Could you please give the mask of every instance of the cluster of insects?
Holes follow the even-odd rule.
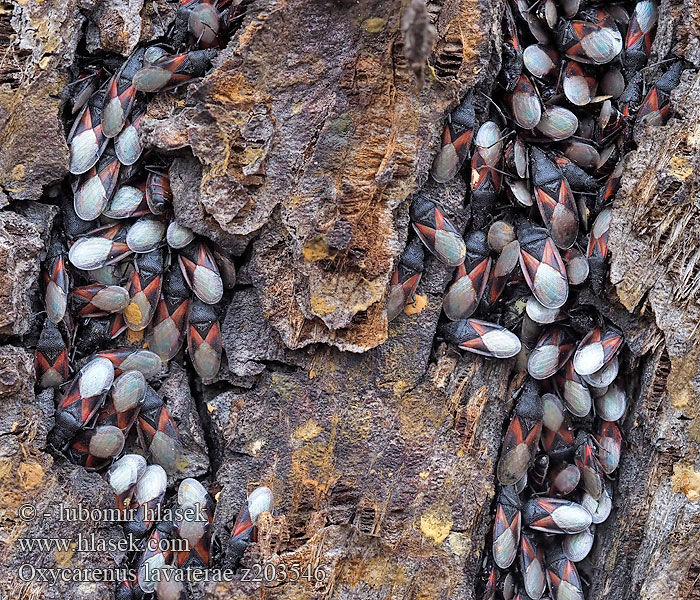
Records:
[[[466,351],[493,358],[515,358],[525,377],[503,440],[496,472],[499,486],[492,530],[477,588],[479,600],[584,599],[585,560],[594,542],[594,528],[610,515],[612,504],[611,479],[618,467],[623,439],[618,423],[627,410],[627,381],[619,376],[619,353],[624,345],[623,333],[592,306],[578,302],[580,291],[588,288],[600,298],[604,285],[612,202],[620,184],[623,155],[634,146],[634,130],[640,123],[663,124],[671,115],[670,94],[680,81],[683,63],[675,58],[647,67],[659,13],[655,0],[640,0],[636,4],[551,0],[511,0],[505,5],[503,61],[494,92],[489,98],[471,92],[451,114],[430,173],[433,180],[443,185],[459,174],[470,155],[469,227],[464,237],[424,188],[415,195],[409,212],[415,233],[393,274],[388,311],[394,319],[413,298],[424,267],[424,247],[443,263],[458,269],[443,299],[442,339]],[[663,73],[650,85],[645,74],[653,66]]]
[[[612,509],[611,477],[619,464],[622,438],[618,423],[627,409],[626,385],[618,375],[623,333],[590,306],[578,303],[578,292],[588,286],[599,295],[604,285],[612,200],[621,182],[621,158],[634,145],[633,132],[638,123],[662,124],[671,116],[670,95],[681,79],[682,61],[669,61],[656,83],[648,84],[645,74],[658,19],[656,0],[601,5],[570,0],[511,1],[505,8],[503,64],[492,98],[469,94],[450,116],[430,176],[441,185],[459,175],[471,154],[470,230],[463,236],[439,205],[418,191],[409,210],[414,232],[392,277],[387,309],[389,319],[395,319],[414,296],[424,267],[424,248],[457,272],[444,298],[440,337],[463,350],[494,358],[517,358],[529,376],[520,390],[503,442],[497,469],[499,489],[490,547],[485,557],[478,598],[575,600],[583,597],[584,581],[574,564],[585,559],[593,544],[595,526],[605,520]],[[202,380],[212,381],[223,359],[219,307],[236,280],[235,266],[227,251],[174,221],[167,159],[143,149],[139,134],[151,96],[164,90],[178,90],[205,74],[239,14],[236,1],[183,0],[166,40],[137,48],[125,61],[109,57],[91,60],[71,86],[70,189],[63,198],[59,231],[54,232],[42,273],[46,317],[36,350],[37,387],[60,389],[50,445],[89,470],[104,470],[119,508],[133,511],[124,529],[131,536],[156,542],[128,559],[137,574],[118,585],[117,598],[127,600],[153,593],[160,600],[186,599],[186,586],[178,577],[150,577],[147,573],[210,565],[215,501],[200,482],[188,477],[168,496],[168,476],[180,470],[183,452],[177,426],[157,389],[164,364],[187,357]],[[260,486],[250,494],[236,521],[222,557],[227,566],[235,567],[255,534],[257,517],[273,508],[272,491]],[[163,505],[181,509],[173,522],[152,518]],[[183,549],[159,542],[176,539],[188,542]]]
[[[166,497],[169,476],[183,470],[183,450],[177,426],[156,388],[165,364],[183,356],[183,344],[196,373],[206,382],[218,374],[222,357],[220,306],[226,290],[235,286],[236,269],[228,252],[174,221],[168,166],[164,158],[144,151],[139,134],[150,96],[164,90],[181,88],[205,74],[219,47],[228,37],[240,3],[183,0],[167,40],[137,48],[125,61],[110,57],[91,60],[70,87],[70,192],[64,194],[59,228],[54,232],[43,268],[43,295],[46,317],[36,348],[35,361],[38,388],[59,390],[54,429],[48,435],[51,446],[88,470],[106,470],[105,478],[115,491],[117,508],[130,510],[125,533],[145,542],[143,551],[128,558],[132,576],[117,586],[116,598],[127,600],[154,593],[159,600],[182,600],[188,596],[183,578],[154,575],[157,571],[209,566],[212,550],[211,529],[216,503],[201,483],[193,478],[181,480],[177,494]],[[257,517],[273,508],[272,491],[261,486],[252,492],[234,524],[231,537],[222,552],[225,565],[234,568],[256,533]],[[165,521],[155,518],[165,506],[178,508],[176,520]],[[167,540],[187,542],[168,545]]]

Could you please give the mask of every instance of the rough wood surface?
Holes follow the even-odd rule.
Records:
[[[186,95],[149,105],[147,141],[175,158],[172,174],[177,218],[241,255],[239,281],[222,324],[229,372],[211,387],[188,381],[182,370],[171,368],[167,398],[184,433],[192,471],[219,493],[214,533],[223,542],[247,491],[263,482],[276,492],[275,515],[260,523],[260,541],[243,558],[247,566],[259,561],[310,564],[327,570],[327,582],[261,586],[242,582],[199,586],[194,598],[471,599],[489,519],[494,489],[494,464],[517,377],[515,364],[454,355],[434,336],[444,289],[452,274],[429,259],[416,306],[387,326],[382,304],[392,267],[405,242],[409,195],[424,182],[445,116],[469,86],[488,90],[498,65],[500,5],[469,0],[427,4],[436,33],[424,72],[403,54],[406,2],[254,1],[248,4],[238,32],[216,61],[216,68]],[[589,574],[592,600],[700,598],[700,345],[698,336],[700,281],[698,170],[700,166],[700,82],[691,69],[674,95],[678,115],[665,127],[637,131],[639,150],[626,160],[622,189],[616,199],[611,238],[611,281],[607,300],[588,299],[624,330],[631,351],[624,362],[636,400],[623,426],[626,442],[611,519],[600,528]],[[49,513],[60,502],[109,507],[110,490],[100,478],[44,451],[53,413],[53,394],[33,395],[31,356],[21,348],[37,341],[37,267],[51,209],[26,214],[26,201],[55,202],[56,184],[66,175],[67,155],[61,120],[65,86],[83,30],[89,51],[127,52],[138,43],[163,34],[175,2],[67,2],[26,0],[0,7],[0,38],[6,46],[0,67],[0,207],[10,203],[0,215],[0,257],[8,266],[0,275],[0,494],[0,589],[8,598],[112,598],[112,584],[20,582],[18,566],[114,568],[124,560],[120,553],[23,553],[16,542],[19,537],[121,537],[121,529],[105,522],[18,521],[17,510],[26,501]],[[664,2],[655,52],[662,57],[672,50],[700,67],[699,6],[691,2]],[[463,181],[432,190],[458,225],[465,226]]]

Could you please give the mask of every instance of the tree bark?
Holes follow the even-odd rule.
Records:
[[[259,541],[248,550],[242,564],[273,563],[323,569],[326,581],[267,584],[239,581],[194,585],[192,598],[472,599],[491,516],[497,458],[514,391],[524,379],[515,361],[493,361],[456,353],[435,336],[450,270],[429,258],[414,305],[388,325],[383,302],[392,269],[406,242],[410,195],[422,186],[445,207],[459,228],[466,227],[465,184],[460,178],[439,188],[426,179],[446,116],[471,87],[489,94],[500,65],[501,5],[473,0],[430,2],[427,8],[437,33],[426,57],[408,61],[405,38],[407,2],[284,1],[253,1],[210,73],[183,96],[164,95],[150,103],[144,139],[170,157],[176,219],[232,250],[241,268],[222,326],[227,363],[215,385],[191,381],[178,365],[171,366],[164,390],[188,449],[189,475],[200,476],[218,496],[214,538],[223,544],[248,491],[267,484],[276,496],[275,515],[261,520]],[[700,81],[696,70],[688,69],[672,100],[677,112],[668,125],[637,130],[638,150],[627,157],[613,212],[610,277],[604,297],[582,297],[624,330],[629,349],[623,363],[633,401],[623,425],[625,443],[610,519],[596,530],[596,543],[587,573],[591,600],[700,598],[700,342],[700,205],[697,198],[700,161]],[[87,50],[127,54],[138,44],[164,34],[177,6],[163,2],[29,0],[0,7],[0,33],[6,47],[0,62],[0,243],[0,366],[0,589],[8,598],[113,598],[113,584],[22,581],[21,566],[113,569],[125,559],[121,552],[25,552],[18,538],[123,537],[119,523],[18,518],[19,507],[29,502],[51,516],[59,503],[109,508],[114,498],[104,480],[45,450],[53,415],[52,393],[34,394],[31,350],[39,333],[38,269],[69,160],[62,124],[65,89],[84,32]],[[662,1],[652,63],[672,52],[700,68],[700,4]]]

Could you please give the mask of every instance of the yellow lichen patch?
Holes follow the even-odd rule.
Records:
[[[16,181],[23,179],[25,174],[25,168],[24,164],[18,164],[13,168],[12,173],[12,179]]]
[[[424,394],[429,393],[424,390],[420,389],[412,393],[406,394],[402,397],[401,403],[397,410],[401,426],[402,433],[407,440],[419,440],[423,438],[427,435],[432,435],[431,430],[439,426],[444,420],[447,413],[441,403],[436,398],[435,402],[426,402]]]
[[[55,551],[56,563],[59,568],[65,568],[69,567],[73,555],[74,555],[76,546],[74,542],[72,542],[67,550],[62,550],[58,549]]]
[[[264,148],[256,148],[248,147],[243,150],[241,156],[243,164],[248,165],[252,164],[261,159],[265,157],[265,152]]]
[[[669,162],[669,174],[677,179],[684,180],[693,174],[694,170],[688,158],[684,156],[673,156]]]
[[[33,489],[40,485],[44,477],[44,471],[41,465],[36,462],[24,462],[20,464],[18,471],[19,479],[22,486],[27,490]]]
[[[384,30],[386,24],[385,20],[379,17],[372,17],[365,20],[362,24],[363,29],[367,32],[372,34],[379,33]]]
[[[688,433],[691,439],[697,443],[700,443],[700,417],[695,417],[688,429]]]
[[[447,539],[448,544],[452,553],[457,556],[463,556],[469,553],[471,546],[471,538],[467,535],[463,533],[459,533],[455,532],[450,534]]]
[[[405,393],[414,385],[412,381],[400,379],[393,383],[392,390],[395,397],[400,398]]]
[[[266,104],[269,100],[269,96],[258,91],[255,86],[251,85],[242,74],[214,77],[209,80],[211,87],[211,96],[214,101],[221,104],[232,104],[241,111],[246,112],[254,108],[256,104]],[[232,113],[228,115],[236,123],[236,114]],[[232,107],[226,106],[227,111]]]
[[[9,473],[13,471],[13,464],[11,460],[2,460],[0,463],[0,481]]]
[[[673,470],[673,474],[671,478],[674,493],[682,492],[687,497],[689,501],[695,503],[700,500],[700,472],[695,471],[691,466],[687,465],[675,464]]]
[[[336,574],[341,574],[342,581],[352,587],[356,587],[362,582],[372,587],[383,587],[388,585],[399,586],[406,585],[409,580],[402,565],[383,557],[370,557],[368,558],[340,560],[336,566]]]
[[[300,439],[304,441],[309,441],[314,438],[318,436],[323,430],[314,420],[312,417],[306,423],[296,428],[293,435],[295,439]]]
[[[142,319],[142,314],[139,306],[133,302],[124,309],[124,316],[127,322],[132,323],[140,323]]]
[[[312,295],[310,299],[310,304],[312,309],[315,314],[320,315],[324,315],[331,314],[335,310],[336,306],[335,304],[328,303],[326,299],[317,295]]]
[[[338,416],[334,416],[331,423],[331,428],[328,441],[306,443],[292,454],[292,465],[290,473],[292,479],[296,481],[298,486],[308,486],[314,489],[317,503],[324,498],[337,479],[335,471],[335,460],[334,453],[337,435]]]
[[[305,243],[302,249],[302,253],[306,262],[313,262],[325,259],[329,256],[329,249],[326,240],[323,236],[316,236]]]
[[[429,302],[427,296],[418,294],[416,294],[412,302],[408,303],[404,309],[404,313],[408,315],[416,314],[421,312],[428,306]]]
[[[250,43],[255,34],[262,29],[263,23],[269,16],[263,13],[259,13],[256,18],[258,20],[253,20],[243,32],[239,35],[239,46],[238,51],[239,51]]]
[[[671,369],[667,381],[667,389],[671,399],[671,404],[673,408],[686,411],[687,416],[695,416],[695,409],[696,409],[694,397],[695,393],[691,383],[698,373],[698,364],[697,355],[694,351],[692,354],[684,356],[680,358],[671,358]]]
[[[373,429],[376,425],[375,415],[369,410],[365,410],[360,406],[356,404],[348,404],[347,409],[354,418],[344,421],[344,425],[339,433],[342,439],[352,442],[369,439]]]
[[[436,505],[428,510],[421,516],[420,523],[421,532],[430,539],[437,545],[441,544],[449,535],[453,523],[451,509],[445,505]]]
[[[404,585],[408,582],[404,568],[397,563],[389,563],[385,558],[375,558],[367,561],[362,575],[364,580],[371,586],[376,587],[382,587],[390,583],[394,585]]]

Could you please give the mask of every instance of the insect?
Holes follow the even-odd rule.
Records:
[[[590,412],[592,404],[592,399],[589,388],[583,379],[574,369],[573,361],[571,359],[560,372],[555,376],[555,380],[565,402],[568,410],[576,417],[585,417]]]
[[[463,350],[484,356],[496,358],[510,358],[518,354],[521,348],[521,343],[518,337],[503,327],[495,324],[473,319],[467,319],[448,323],[442,326],[441,332],[446,340],[456,345]]]
[[[215,503],[202,484],[195,479],[187,478],[182,481],[178,489],[177,500],[180,509],[180,518],[174,522],[176,535],[188,542],[189,551],[176,551],[175,564],[180,568],[185,568],[189,566],[199,566],[204,567],[209,566],[211,546],[211,525],[214,515]]]
[[[119,375],[124,372],[131,370],[136,370],[142,373],[147,380],[152,378],[158,374],[162,368],[163,364],[159,356],[153,352],[136,348],[122,348],[98,352],[98,356],[108,359],[114,366],[115,375]]]
[[[579,533],[564,536],[562,543],[562,551],[568,560],[575,563],[580,562],[586,558],[590,552],[592,548],[594,540],[593,525]]]
[[[60,238],[54,237],[50,244],[45,263],[45,267],[42,272],[44,288],[44,302],[48,317],[54,324],[58,324],[63,320],[66,311],[70,284],[70,279],[66,267],[66,249]]]
[[[652,87],[642,102],[637,113],[636,119],[636,123],[646,123],[654,125],[663,125],[670,118],[672,109],[670,102],[670,95],[672,90],[679,85],[683,66],[682,61],[677,61],[670,67]]]
[[[124,219],[134,217],[140,217],[149,214],[150,210],[146,202],[145,195],[145,181],[141,180],[139,181],[129,181],[119,186],[102,214],[112,219]]]
[[[390,322],[399,315],[414,296],[420,281],[424,266],[424,250],[419,238],[414,237],[409,243],[393,273],[387,306],[387,318]]]
[[[202,241],[198,241],[180,251],[178,259],[185,280],[200,301],[204,303],[213,305],[219,302],[223,296],[224,288],[222,279],[214,257],[206,244]]]
[[[548,455],[545,453],[539,453],[536,457],[528,473],[527,480],[528,485],[538,490],[543,489],[546,482],[546,478],[549,471],[550,460]]]
[[[554,242],[549,236],[547,230],[535,226],[526,220],[519,225],[518,236],[520,247],[520,266],[526,281],[536,299],[545,307],[553,309],[563,306],[568,298],[569,288],[565,265]]]
[[[502,144],[501,133],[496,123],[492,121],[486,121],[478,130],[475,141],[475,149],[472,156],[471,199],[471,211],[473,227],[478,230],[487,223],[487,215],[491,212],[501,188],[501,178]]]
[[[97,219],[102,213],[106,207],[115,190],[121,165],[111,145],[102,154],[98,162],[80,177],[74,192],[74,208],[78,217],[85,221]]]
[[[96,164],[108,144],[109,140],[104,134],[101,121],[104,96],[104,91],[96,91],[89,99],[76,119],[67,139],[70,149],[70,165],[69,169],[72,174],[79,175],[87,172]]]
[[[572,21],[562,20],[557,30],[558,44],[568,57],[583,63],[604,64],[611,62],[622,50],[623,44],[621,35],[614,20],[604,8],[598,9],[591,8],[580,12],[581,19]]]
[[[143,151],[143,146],[140,140],[140,130],[146,114],[146,108],[137,101],[130,116],[125,119],[122,130],[115,139],[114,146],[117,157],[122,165],[127,166],[134,165],[139,159]]]
[[[520,504],[518,496],[513,487],[505,486],[498,497],[496,515],[494,520],[493,533],[492,554],[495,564],[502,569],[507,569],[515,560],[520,543],[521,527]]]
[[[552,497],[557,496],[569,496],[577,487],[581,477],[581,472],[578,466],[563,462],[559,464],[549,472],[550,486],[547,494]]]
[[[575,348],[573,341],[567,334],[567,330],[557,326],[552,326],[545,330],[545,331],[539,339],[528,360],[528,372],[533,379],[542,380],[551,377],[566,363],[573,353]]]
[[[502,67],[498,74],[499,82],[506,91],[512,91],[517,83],[523,68],[524,56],[512,11],[509,3],[505,3],[504,20],[504,41],[502,51]]]
[[[124,310],[123,314],[128,328],[134,331],[140,331],[146,328],[155,313],[160,297],[162,283],[163,265],[163,258],[161,250],[155,250],[137,256],[133,273],[127,287],[130,298],[130,303]]]
[[[497,596],[497,571],[489,555],[487,555],[482,566],[480,577],[478,581],[477,596],[478,600],[495,600]]]
[[[65,449],[76,434],[92,419],[103,402],[114,378],[114,368],[109,361],[101,357],[97,357],[86,364],[75,376],[58,404],[55,418],[56,422],[50,437],[51,444],[57,449]]]
[[[124,526],[127,533],[139,538],[144,537],[152,525],[157,514],[158,507],[163,501],[167,485],[167,476],[165,470],[160,465],[152,464],[146,467],[136,484],[129,508],[134,510],[132,519],[126,522]]]
[[[173,537],[173,523],[170,521],[159,521],[151,533],[138,565],[138,573],[137,578],[138,586],[143,593],[154,592],[159,584],[158,577],[160,569],[164,568],[171,560],[173,552],[167,541]]]
[[[561,173],[554,162],[550,160],[544,152],[535,147],[531,150],[531,169],[537,202],[542,218],[547,226],[551,237],[558,248],[566,249],[571,247],[575,241],[579,231],[579,219],[577,207],[567,180]]]
[[[542,546],[537,542],[535,537],[527,533],[521,533],[520,554],[520,565],[524,587],[529,598],[540,598],[545,590],[546,583],[544,561],[544,552]]]
[[[410,208],[410,215],[413,227],[418,236],[428,250],[437,257],[440,261],[449,266],[458,266],[464,261],[466,254],[466,247],[462,236],[438,206],[426,197],[419,193],[414,199]]]
[[[497,476],[500,483],[505,486],[515,484],[523,477],[534,460],[542,429],[543,412],[542,401],[533,385],[526,385],[517,404],[502,443],[501,456],[497,466]]]
[[[145,473],[147,465],[146,459],[138,454],[125,454],[111,466],[105,475],[105,478],[116,494],[116,505],[118,509],[123,510],[130,505],[137,483]]]
[[[129,294],[127,290],[120,286],[97,283],[89,285],[75,288],[71,291],[75,306],[76,316],[81,318],[104,316],[111,313],[120,312],[129,305]]]
[[[443,309],[448,318],[455,321],[467,318],[473,314],[479,303],[486,287],[491,268],[491,261],[486,233],[482,231],[473,231],[465,238],[466,254],[464,262],[458,266],[455,280],[447,290],[443,303]]]
[[[35,370],[37,375],[38,385],[42,389],[58,387],[68,380],[70,373],[67,345],[59,328],[51,319],[46,318],[35,352]]]
[[[133,370],[125,372],[115,379],[110,394],[110,400],[98,414],[97,422],[102,425],[110,425],[118,427],[126,437],[135,422],[146,394],[147,386],[146,379],[140,371]]]
[[[190,305],[187,330],[187,341],[188,353],[197,372],[204,380],[213,378],[219,370],[222,352],[222,344],[220,327],[216,311],[211,305],[205,304],[195,297]]]
[[[165,213],[172,203],[172,193],[170,185],[170,180],[168,176],[162,172],[153,170],[149,172],[146,183],[146,198],[149,209],[155,215],[159,215]]]
[[[137,422],[137,431],[140,444],[150,455],[151,462],[161,466],[167,473],[173,473],[182,468],[183,455],[178,429],[162,399],[152,387],[147,386],[144,399],[139,412]]]
[[[595,404],[597,415],[605,421],[616,421],[622,418],[627,408],[627,400],[625,391],[618,383],[612,383],[602,395],[598,396],[595,400]]]
[[[507,244],[502,250],[493,268],[489,274],[489,278],[485,292],[482,296],[482,300],[485,296],[487,305],[493,305],[500,297],[519,263],[520,251],[520,245],[518,240],[513,240]]]
[[[658,6],[654,0],[641,0],[636,4],[629,23],[625,40],[623,59],[624,72],[629,75],[638,72],[647,62],[655,35],[658,17]]]
[[[598,463],[602,471],[608,475],[612,473],[617,469],[620,459],[622,443],[622,434],[616,423],[609,421],[602,421],[595,436],[596,443],[598,448]]]
[[[191,293],[185,282],[183,275],[179,269],[171,269],[166,276],[162,294],[157,306],[156,311],[146,336],[149,350],[157,354],[165,364],[176,355],[183,343],[186,331],[186,325]]]
[[[194,50],[178,55],[166,55],[152,63],[145,66],[135,73],[132,80],[132,84],[136,90],[144,92],[155,92],[176,87],[180,85],[192,82],[195,78],[203,77],[208,69],[212,60],[216,54],[216,49],[203,49],[201,50]]]
[[[476,123],[472,94],[468,94],[461,103],[452,113],[444,129],[442,140],[442,146],[431,167],[431,177],[440,184],[451,180],[459,171],[466,160],[469,152]]]
[[[136,89],[131,80],[142,65],[145,48],[141,47],[135,50],[108,83],[103,102],[103,108],[101,118],[104,136],[108,138],[114,138],[121,132],[130,114],[136,98]]]
[[[145,254],[155,250],[166,235],[167,223],[164,218],[152,214],[148,214],[143,216],[131,225],[126,238],[126,243],[133,252],[141,254]]]
[[[102,468],[110,463],[112,459],[120,453],[124,447],[125,441],[124,435],[120,428],[110,425],[100,425],[94,428],[81,431],[79,435],[74,438],[68,450],[68,454],[72,461],[83,466],[88,470],[96,470]]]
[[[524,504],[522,509],[523,523],[532,529],[552,533],[561,533],[574,534],[584,530],[592,524],[591,514],[582,506],[569,500],[554,498],[533,498]]]
[[[621,331],[610,325],[604,328],[598,327],[592,330],[580,343],[574,355],[573,362],[574,369],[579,375],[583,376],[590,375],[599,371],[609,363],[620,349],[624,340]]]
[[[541,102],[531,81],[526,75],[521,74],[511,94],[507,97],[507,101],[514,119],[520,128],[528,130],[534,129],[540,122],[542,115],[542,107]]]
[[[180,249],[186,247],[193,241],[195,236],[191,229],[180,224],[173,220],[169,225],[166,232],[166,238],[170,247],[174,249]]]
[[[274,505],[274,497],[272,491],[264,485],[253,490],[238,514],[226,550],[226,562],[233,567],[237,565],[246,549],[255,536],[256,526],[259,516],[266,512],[272,512]]]
[[[132,252],[124,241],[125,237],[125,231],[122,238],[119,235],[122,229],[116,228],[110,228],[110,233],[107,237],[99,235],[79,238],[70,248],[68,255],[70,263],[78,269],[89,271],[101,268],[118,262],[129,256]]]

